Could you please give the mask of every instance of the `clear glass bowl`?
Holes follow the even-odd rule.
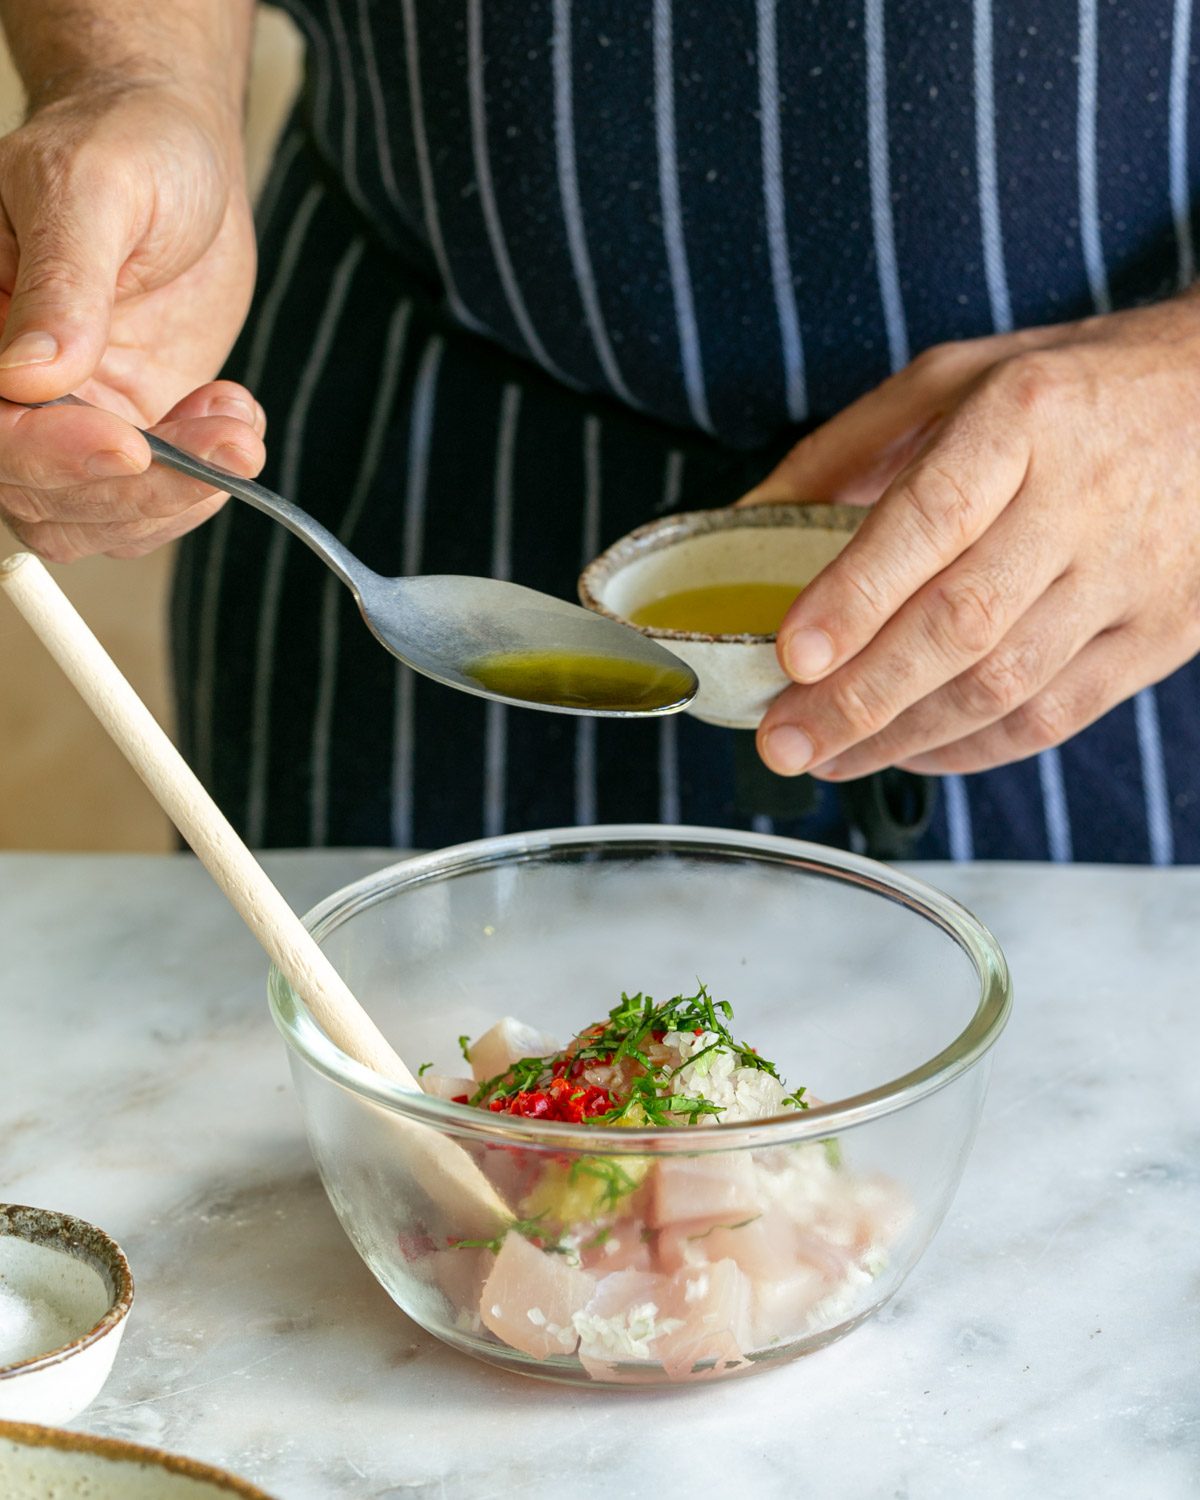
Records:
[[[848,1333],[898,1290],[945,1215],[972,1144],[988,1078],[990,1049],[1006,1022],[1012,993],[1002,951],[984,927],[959,905],[920,881],[860,857],[779,838],[660,826],[617,826],[500,837],[406,860],[331,895],[305,921],[378,1025],[413,1067],[430,1060],[439,1074],[466,1073],[457,1045],[510,1014],[564,1041],[638,990],[662,1000],[705,987],[735,1007],[734,1033],[775,1061],[790,1087],[805,1086],[815,1101],[807,1111],[748,1123],[641,1130],[536,1122],[407,1092],[358,1065],[332,1045],[276,970],[269,977],[271,1008],[285,1039],[310,1143],[330,1199],[356,1249],[403,1311],[458,1350],[530,1375],[571,1382],[651,1385],[755,1371],[812,1351]],[[462,1151],[487,1176],[509,1211],[498,1221],[444,1191],[443,1166]]]

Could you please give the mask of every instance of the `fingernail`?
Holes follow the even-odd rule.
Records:
[[[796,775],[803,771],[813,757],[813,743],[801,729],[791,725],[782,725],[767,732],[764,737],[762,748],[763,757],[770,769],[781,775]]]
[[[11,368],[50,362],[57,358],[59,351],[58,341],[48,332],[32,331],[20,335],[0,356],[0,368]]]
[[[131,456],[120,450],[103,450],[93,454],[86,460],[85,467],[92,476],[99,479],[111,479],[127,477],[135,473],[141,473],[141,467]]]
[[[784,646],[784,658],[790,676],[803,682],[819,675],[831,665],[834,655],[834,647],[831,638],[821,629],[803,628],[791,633]]]
[[[253,423],[255,414],[253,406],[246,400],[236,396],[226,395],[213,400],[210,410],[213,414],[229,415],[249,423]]]

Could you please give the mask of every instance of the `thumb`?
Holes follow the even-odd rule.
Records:
[[[93,374],[106,349],[123,250],[93,212],[88,219],[62,202],[34,218],[24,232],[14,225],[18,257],[8,310],[0,340],[0,398],[24,403],[48,401],[73,391]]]

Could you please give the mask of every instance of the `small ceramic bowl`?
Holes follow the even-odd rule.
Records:
[[[271,1500],[268,1495],[228,1472],[150,1447],[47,1427],[0,1422],[0,1494],[7,1500],[141,1500],[228,1500],[230,1494],[248,1500]]]
[[[133,1284],[128,1262],[117,1243],[97,1228],[72,1216],[20,1205],[0,1204],[0,1420],[56,1424],[70,1421],[92,1402],[110,1373],[133,1297]]]
[[[579,580],[579,596],[585,607],[628,624],[637,610],[674,592],[711,585],[746,583],[807,584],[844,548],[865,514],[862,508],[819,504],[765,504],[676,514],[642,526],[614,543],[585,569]],[[787,681],[775,655],[775,634],[716,635],[640,626],[634,628],[661,642],[696,671],[701,688],[687,711],[707,722],[729,728],[754,728]]]

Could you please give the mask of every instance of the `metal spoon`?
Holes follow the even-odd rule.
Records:
[[[368,629],[403,663],[443,684],[497,701],[567,713],[625,717],[663,715],[683,710],[698,691],[698,679],[689,667],[664,648],[629,627],[562,600],[514,583],[482,577],[443,575],[389,578],[371,571],[327,529],[292,502],[261,485],[183,451],[151,433],[142,432],[157,462],[228,492],[278,520],[311,549],[350,588]],[[89,404],[71,395],[54,404]]]

